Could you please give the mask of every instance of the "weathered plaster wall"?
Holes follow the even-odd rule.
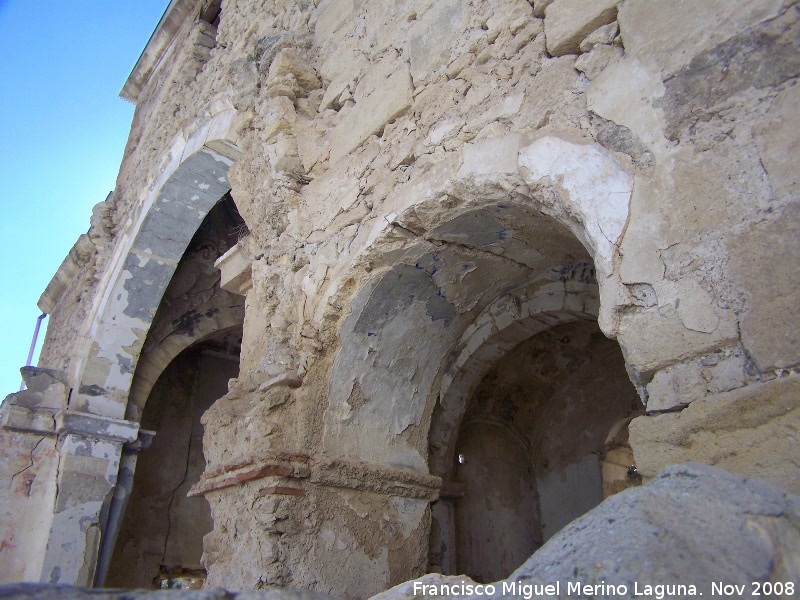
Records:
[[[455,569],[452,574],[465,574],[474,580],[488,583],[506,577],[526,560],[542,544],[539,498],[527,451],[514,434],[507,429],[485,422],[481,424],[472,422],[472,429],[481,428],[479,434],[462,428],[458,445],[466,461],[457,467],[456,480],[462,484],[463,496],[456,501],[454,524],[444,524],[454,526],[454,546],[447,548],[440,560],[446,564],[452,553],[455,558]]]
[[[3,431],[0,435],[0,501],[2,505],[0,516],[0,580],[5,582],[38,580],[44,558],[41,549],[47,544],[52,518],[52,508],[56,490],[58,455],[55,445],[55,438],[21,432]]]
[[[789,0],[653,0],[529,1],[333,0],[310,2],[226,0],[218,31],[197,20],[203,1],[190,8],[160,62],[142,84],[129,143],[113,197],[97,209],[74,273],[55,302],[41,365],[66,371],[71,409],[104,415],[100,426],[135,432],[128,393],[144,339],[176,265],[204,214],[230,189],[252,236],[252,289],[247,292],[240,376],[204,418],[207,469],[199,489],[211,504],[216,530],[204,543],[210,582],[235,588],[282,582],[350,596],[368,595],[421,572],[427,564],[429,509],[440,483],[427,466],[445,459],[471,389],[501,353],[548,326],[590,316],[622,346],[627,370],[651,414],[633,422],[631,439],[636,460],[654,473],[665,444],[674,444],[691,414],[730,423],[798,375],[797,161],[798,6]],[[782,412],[760,412],[757,428],[771,457],[796,456],[797,395],[780,394]],[[776,459],[767,474],[777,486],[798,478],[794,462]],[[739,426],[722,428],[729,447],[745,446],[756,433]],[[678,443],[681,456],[704,460],[710,441]],[[759,461],[743,457],[729,463],[740,475],[763,476]],[[63,453],[86,446],[61,441]],[[645,434],[656,421],[670,429]],[[113,487],[114,473],[96,470]],[[431,422],[438,436],[428,449]],[[593,299],[584,286],[597,281]],[[351,498],[365,496],[368,510]]]

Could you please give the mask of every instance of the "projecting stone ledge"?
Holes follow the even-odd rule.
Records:
[[[248,236],[218,258],[214,265],[221,272],[220,287],[235,294],[245,296],[252,287],[252,258],[256,252],[253,240]]]

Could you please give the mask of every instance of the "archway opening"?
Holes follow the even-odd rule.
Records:
[[[213,527],[209,505],[203,497],[188,497],[187,493],[205,469],[201,417],[216,400],[228,393],[228,380],[238,377],[244,318],[244,298],[220,287],[220,273],[214,266],[216,260],[237,243],[246,230],[231,197],[228,193],[205,217],[185,251],[165,292],[145,341],[131,386],[126,416],[139,422],[142,430],[156,433],[149,446],[127,461],[128,476],[121,469],[121,477],[133,477],[128,497],[121,504],[124,515],[109,518],[105,542],[109,547],[98,581],[106,587],[147,588],[200,587],[206,577],[202,562],[203,538]]]
[[[396,216],[366,263],[374,273],[349,304],[352,308],[340,329],[341,345],[330,374],[322,446],[329,454],[442,477],[438,500],[433,502],[427,561],[429,571],[455,575],[464,573],[484,583],[505,578],[556,531],[603,499],[600,462],[611,426],[639,406],[639,398],[628,377],[619,346],[599,331],[600,293],[605,288],[609,248],[598,250],[581,217],[558,209],[558,190],[527,189],[494,179],[453,187],[453,193],[413,207]],[[527,364],[517,353],[538,342],[546,346],[541,355],[554,365]],[[607,382],[616,389],[599,400],[595,397]],[[536,375],[536,367],[554,369],[549,379]],[[531,413],[515,422],[513,407]],[[595,259],[604,261],[598,277]],[[606,365],[606,356],[613,356],[613,368]],[[571,346],[581,339],[581,352]]]
[[[594,320],[579,320],[554,326],[526,340],[497,360],[470,396],[457,438],[452,480],[460,489],[454,500],[455,570],[483,583],[504,579],[562,527],[602,502],[605,494],[601,465],[608,436],[614,425],[637,409],[639,399],[628,378],[618,344],[604,336]]]
[[[218,333],[180,353],[162,373],[152,391],[142,418],[142,428],[156,432],[150,447],[138,456],[133,487],[117,541],[106,582],[106,587],[145,588],[200,588],[205,578],[205,570],[202,562],[203,538],[213,527],[209,505],[203,496],[187,497],[188,491],[199,479],[205,468],[202,442],[204,429],[199,419],[210,406],[228,391],[228,381],[238,376],[242,331],[240,327]]]

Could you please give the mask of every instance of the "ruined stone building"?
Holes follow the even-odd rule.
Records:
[[[0,436],[0,579],[147,588],[183,578],[239,590],[279,584],[362,598],[427,572],[462,573],[486,582],[505,577],[564,525],[640,477],[647,483],[664,465],[692,460],[800,492],[800,146],[800,6],[791,0],[172,0],[121,92],[137,107],[115,191],[93,210],[89,232],[79,238],[39,300],[50,321],[38,368],[23,369],[28,388],[3,402]]]

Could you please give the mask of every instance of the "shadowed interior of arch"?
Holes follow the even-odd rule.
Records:
[[[223,331],[181,352],[162,373],[152,390],[142,420],[142,428],[156,432],[150,447],[141,452],[137,462],[132,491],[119,532],[105,583],[106,587],[150,588],[167,587],[196,587],[202,585],[206,571],[202,563],[203,537],[214,528],[209,505],[203,496],[187,497],[189,490],[199,479],[205,468],[202,439],[204,429],[200,420],[204,412],[227,391],[228,381],[238,376],[242,332],[240,327]]]
[[[601,457],[610,427],[636,409],[640,400],[627,375],[619,345],[602,334],[597,322],[601,299],[591,254],[570,228],[540,210],[534,198],[510,195],[508,201],[456,202],[448,214],[424,225],[419,213],[398,218],[405,230],[413,232],[415,245],[361,290],[342,329],[342,349],[336,358],[330,380],[324,444],[326,452],[431,473],[444,479],[440,500],[434,506],[427,568],[449,574],[465,573],[480,581],[495,581],[508,575],[557,530],[603,500]]]
[[[563,526],[600,503],[605,496],[601,462],[605,455],[607,436],[614,424],[637,409],[640,400],[628,379],[620,348],[601,333],[595,321],[579,320],[554,326],[529,338],[495,362],[470,397],[456,439],[456,454],[450,470],[442,474],[453,493],[434,509],[441,538],[432,541],[433,556],[445,573],[465,573],[477,581],[490,582],[505,578]]]

